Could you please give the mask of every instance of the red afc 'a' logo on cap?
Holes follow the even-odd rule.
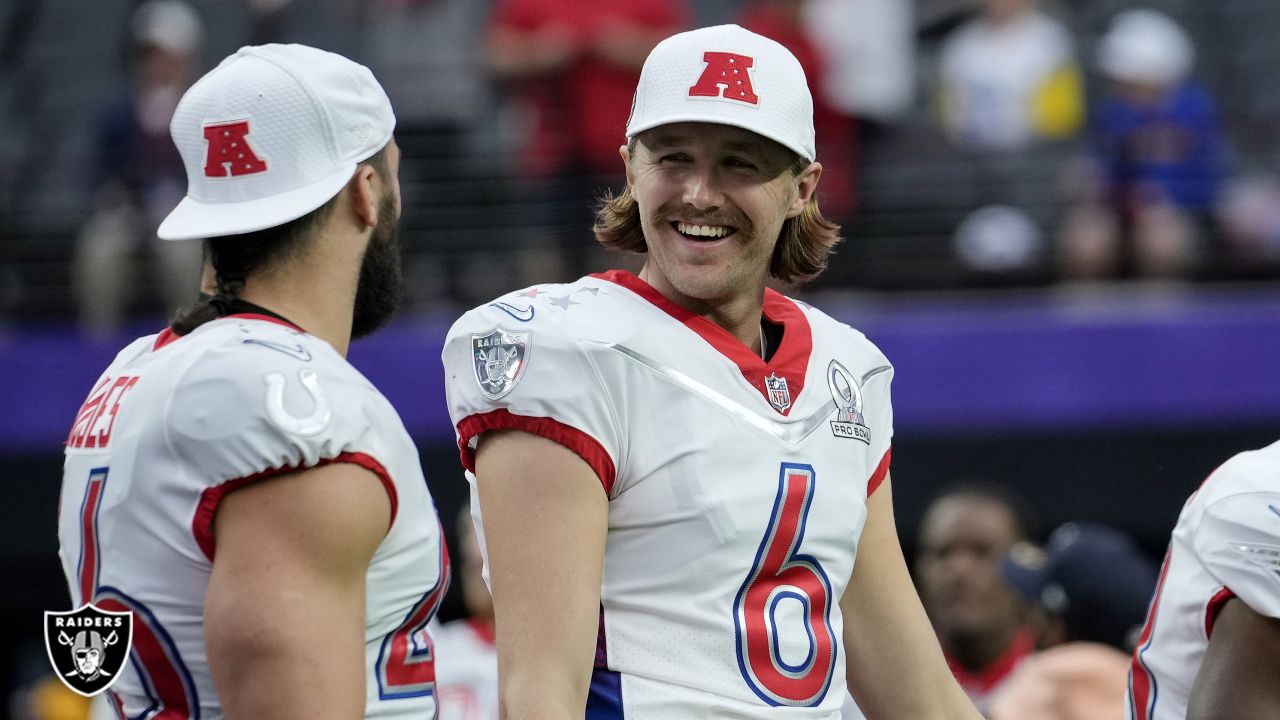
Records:
[[[706,51],[703,58],[707,65],[699,79],[689,90],[689,95],[695,97],[721,97],[757,105],[759,98],[753,89],[748,71],[754,64],[753,58],[728,52]]]
[[[204,136],[207,141],[207,153],[204,172],[207,177],[218,178],[259,173],[267,170],[267,163],[256,155],[246,138],[249,133],[249,121],[242,120],[232,122],[212,124],[203,127]]]

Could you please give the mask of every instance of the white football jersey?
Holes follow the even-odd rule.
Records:
[[[1238,454],[1215,471],[1186,503],[1175,527],[1148,615],[1131,663],[1128,717],[1132,720],[1183,720],[1186,716],[1189,696],[1209,642],[1217,615],[1226,601],[1235,596],[1263,617],[1280,618],[1280,441],[1262,449]]]
[[[437,684],[440,709],[439,720],[499,720],[498,690],[498,664],[492,624],[471,620],[458,620],[431,627],[432,639],[437,652]]]
[[[464,465],[473,472],[476,436],[493,429],[517,429],[552,439],[574,451],[595,470],[609,499],[608,532],[601,592],[601,631],[587,714],[595,718],[749,718],[836,718],[846,695],[840,598],[848,582],[866,515],[866,499],[887,473],[892,427],[889,393],[892,367],[863,335],[804,304],[768,290],[763,315],[785,330],[768,363],[717,325],[676,306],[633,274],[615,271],[564,285],[544,285],[513,293],[464,315],[451,329],[444,351],[449,408],[458,433]],[[473,513],[482,513],[471,472]]]
[[[59,517],[60,554],[75,606],[91,601],[103,610],[133,612],[132,660],[110,691],[118,709],[127,717],[218,718],[223,716],[211,679],[204,643],[203,615],[205,594],[216,551],[211,524],[220,499],[230,490],[275,475],[337,462],[358,464],[378,475],[391,501],[392,520],[368,570],[365,626],[367,718],[431,718],[436,711],[433,647],[425,629],[447,588],[449,559],[415,446],[390,403],[329,344],[286,323],[261,315],[234,315],[204,324],[183,338],[166,332],[137,340],[121,352],[96,383],[67,438]],[[315,628],[316,652],[326,652],[325,628]]]

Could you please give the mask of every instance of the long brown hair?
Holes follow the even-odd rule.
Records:
[[[839,234],[840,226],[823,217],[815,192],[809,199],[799,215],[784,221],[770,263],[770,275],[783,283],[793,283],[811,280],[825,270],[829,254],[842,239]],[[607,248],[637,253],[647,253],[647,243],[643,234],[639,206],[628,187],[618,191],[607,191],[600,200],[593,228],[596,239]],[[793,177],[799,176],[812,163],[807,158],[798,157],[788,170]],[[633,138],[628,146],[628,154],[633,155],[636,142]]]

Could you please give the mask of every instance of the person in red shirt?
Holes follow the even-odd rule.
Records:
[[[944,492],[927,507],[919,530],[915,568],[920,595],[953,674],[978,708],[985,713],[992,694],[1036,648],[1038,636],[1031,622],[1031,607],[1001,575],[1002,559],[1015,543],[1026,539],[1028,522],[1019,500],[996,485],[970,484]]]
[[[596,0],[587,4],[569,0],[497,0],[487,37],[487,63],[491,73],[513,93],[522,122],[517,171],[520,180],[517,200],[529,201],[535,216],[521,216],[522,228],[544,227],[552,230],[551,242],[564,248],[561,273],[573,278],[587,270],[585,252],[592,244],[589,231],[596,199],[606,187],[621,185],[625,179],[617,162],[633,94],[643,62],[656,43],[684,26],[688,14],[683,0]],[[537,244],[537,238],[524,237],[521,244]]]
[[[823,187],[819,194],[824,212],[841,223],[848,222],[856,206],[855,157],[857,120],[833,106],[826,98],[820,86],[826,73],[827,59],[807,32],[804,15],[808,0],[755,0],[744,8],[738,22],[745,28],[775,40],[791,51],[799,61],[808,80],[814,104],[813,119],[817,136],[822,138]]]

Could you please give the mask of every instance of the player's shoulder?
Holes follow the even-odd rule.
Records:
[[[625,290],[602,278],[588,275],[572,283],[540,284],[509,292],[464,313],[452,326],[446,344],[470,338],[478,341],[490,335],[527,333],[537,338],[540,344],[571,345],[588,341],[605,342],[616,341],[630,324],[635,304]]]
[[[296,418],[320,418],[325,415],[364,416],[369,393],[376,393],[374,387],[325,340],[292,326],[264,320],[227,317],[203,325],[159,353],[172,352],[178,367],[172,380],[173,398],[169,411],[173,429],[180,433],[185,429],[201,433],[210,421],[224,424],[224,433],[254,426],[256,417],[262,415],[285,434],[310,432]]]
[[[803,313],[809,325],[815,350],[832,352],[844,357],[858,360],[860,364],[865,364],[870,367],[891,367],[890,361],[880,348],[861,331],[806,302],[783,296],[785,300],[793,304]]]
[[[185,356],[191,364],[194,374],[210,373],[233,382],[259,382],[264,372],[296,370],[302,368],[315,368],[331,375],[353,375],[358,373],[329,343],[296,327],[282,322],[231,316],[202,325],[173,345],[174,354]]]
[[[1196,497],[1204,505],[1208,506],[1238,495],[1258,493],[1273,494],[1280,498],[1280,441],[1262,448],[1241,452],[1225,462],[1210,475]]]

